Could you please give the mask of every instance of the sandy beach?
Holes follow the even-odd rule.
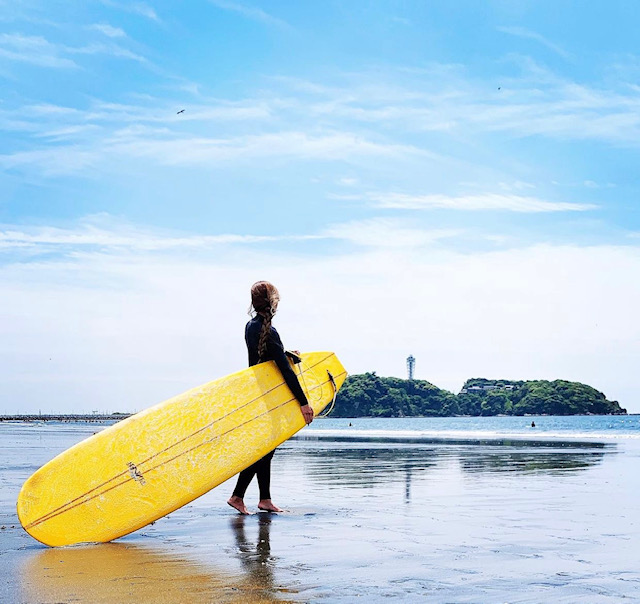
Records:
[[[52,456],[97,430],[96,426],[0,424],[0,601],[9,603],[110,602],[369,602],[392,598],[405,601],[454,602],[611,602],[640,599],[640,527],[636,514],[640,506],[639,445],[632,440],[493,439],[342,437],[309,430],[279,448],[274,461],[273,493],[275,502],[289,510],[284,514],[241,517],[225,504],[233,485],[226,483],[153,525],[110,544],[51,549],[36,542],[19,527],[14,504],[22,482]],[[258,490],[252,484],[246,500],[255,511]]]

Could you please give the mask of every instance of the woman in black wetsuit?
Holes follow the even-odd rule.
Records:
[[[275,361],[283,376],[286,383],[300,404],[300,409],[306,423],[310,424],[314,416],[313,410],[310,406],[286,355],[282,342],[275,328],[271,326],[272,319],[276,312],[280,294],[274,285],[265,281],[259,281],[251,287],[251,311],[256,313],[247,324],[245,330],[245,339],[248,351],[249,367],[270,360]],[[254,476],[257,476],[260,494],[258,509],[273,512],[284,511],[272,503],[270,491],[271,460],[275,451],[274,450],[240,473],[235,490],[227,503],[242,514],[250,514],[243,501],[246,490]]]

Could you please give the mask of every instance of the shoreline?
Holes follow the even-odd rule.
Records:
[[[640,416],[640,413],[618,413],[598,414],[589,413],[585,414],[569,414],[565,415],[539,414],[508,415],[504,414],[490,415],[460,415],[440,416],[422,415],[389,418],[385,417],[362,416],[346,417],[316,417],[313,421],[322,420],[407,420],[416,419],[445,420],[455,418],[465,419],[470,418],[524,418],[539,417],[548,418],[557,417],[561,418],[576,417],[625,417]],[[32,414],[0,415],[0,422],[19,422],[30,423],[37,422],[100,423],[110,421],[121,421],[138,413],[116,413],[110,414]]]
[[[0,422],[28,423],[39,422],[84,423],[101,423],[109,421],[120,421],[136,414],[113,413],[115,414],[60,414],[44,415],[36,414],[14,415],[0,415]]]

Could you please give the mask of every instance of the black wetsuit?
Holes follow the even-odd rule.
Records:
[[[308,404],[307,399],[290,364],[278,333],[272,325],[267,343],[267,351],[264,359],[260,360],[258,350],[258,345],[264,317],[258,314],[247,323],[245,330],[245,339],[248,351],[249,366],[254,366],[260,362],[275,361],[287,385],[295,396],[301,406]],[[274,450],[244,470],[239,474],[237,484],[232,495],[243,498],[248,487],[255,474],[257,477],[260,494],[260,500],[271,499],[270,490],[270,470],[271,460],[274,454]]]

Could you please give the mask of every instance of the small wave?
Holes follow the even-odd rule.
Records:
[[[640,440],[640,434],[614,431],[609,432],[567,431],[538,431],[534,429],[519,432],[511,431],[471,430],[382,430],[347,428],[343,429],[311,429],[297,435],[304,438],[305,436],[362,438],[399,439],[418,439],[423,438],[448,440],[453,439],[465,439],[472,440],[485,439],[489,440],[504,439],[543,440],[548,439],[559,440],[563,439],[572,440]]]

